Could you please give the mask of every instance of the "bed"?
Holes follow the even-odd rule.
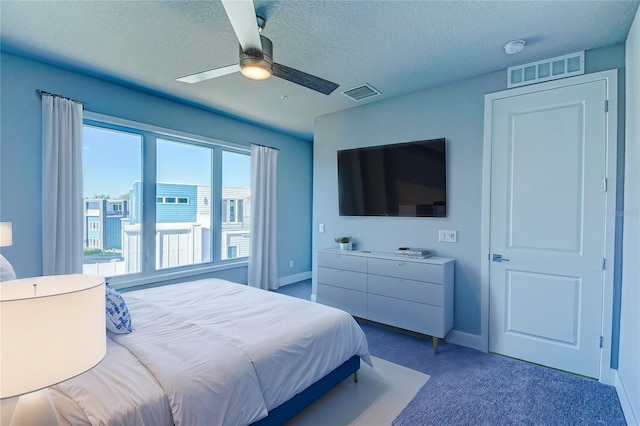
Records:
[[[61,425],[217,425],[282,424],[359,368],[361,359],[371,365],[366,337],[350,314],[327,306],[218,279],[203,280],[123,293],[135,329],[129,334],[107,333],[107,354],[97,367],[81,375],[50,388]]]

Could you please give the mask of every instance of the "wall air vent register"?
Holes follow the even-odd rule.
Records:
[[[584,74],[584,51],[574,53],[516,66],[508,68],[507,77],[507,87],[510,88],[553,80],[573,76]]]

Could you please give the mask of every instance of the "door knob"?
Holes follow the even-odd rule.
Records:
[[[495,262],[511,261],[509,260],[511,259],[503,258],[501,254],[493,254],[492,259]]]

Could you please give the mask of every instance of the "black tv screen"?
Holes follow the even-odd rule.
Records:
[[[391,216],[414,217],[446,217],[446,159],[445,138],[338,151],[339,215],[344,216]]]

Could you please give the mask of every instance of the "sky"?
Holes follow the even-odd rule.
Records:
[[[83,145],[83,194],[87,199],[102,194],[115,198],[128,193],[135,181],[141,181],[142,165],[142,136],[101,128],[84,126]],[[207,148],[158,139],[157,148],[157,181],[191,184],[211,184],[211,151]],[[249,157],[241,154],[223,152],[223,186],[250,186],[250,164]]]

